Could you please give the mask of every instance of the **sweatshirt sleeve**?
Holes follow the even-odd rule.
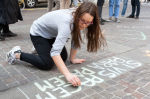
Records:
[[[54,44],[53,42],[52,48],[50,52],[51,57],[52,56],[56,56],[61,54],[60,53],[62,52],[62,50],[66,43],[71,32],[70,27],[68,24],[62,24],[58,26],[58,34],[56,38]]]

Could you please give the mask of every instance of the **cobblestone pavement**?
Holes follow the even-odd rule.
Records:
[[[150,38],[150,25],[150,8],[149,4],[142,4],[140,18],[136,20],[137,19],[128,19],[124,17],[120,17],[121,23],[110,22],[105,24],[102,28],[107,41],[107,46],[104,50],[100,50],[96,53],[90,53],[86,52],[86,47],[85,43],[79,51],[77,56],[88,60],[82,64],[73,65],[68,62],[66,63],[70,71],[74,73],[80,77],[82,84],[80,87],[73,87],[68,83],[66,82],[64,78],[58,71],[55,66],[51,71],[42,71],[26,63],[18,61],[16,65],[9,65],[5,60],[5,55],[12,47],[17,45],[21,46],[23,51],[27,52],[31,52],[32,46],[29,36],[29,30],[32,22],[40,16],[47,12],[46,9],[30,10],[24,10],[23,12],[24,22],[19,22],[13,25],[10,25],[12,31],[18,34],[18,36],[13,38],[7,38],[4,42],[0,42],[0,98],[3,99],[150,99],[150,51],[150,44],[149,46]],[[104,20],[108,18],[108,8],[106,4],[103,13]],[[130,14],[131,7],[129,6],[126,16]],[[70,49],[70,40],[66,45],[68,50]]]

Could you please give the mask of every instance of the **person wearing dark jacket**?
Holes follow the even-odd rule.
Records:
[[[13,37],[18,35],[14,33],[12,33],[9,29],[9,24],[13,24],[17,22],[19,21],[17,20],[23,20],[19,6],[18,1],[19,0],[0,0],[0,41],[1,41],[5,40],[5,37]]]

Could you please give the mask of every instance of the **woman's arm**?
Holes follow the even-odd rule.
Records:
[[[85,62],[85,59],[76,59],[77,49],[75,49],[71,48],[70,53],[70,61],[74,64],[82,63]]]
[[[66,66],[63,61],[60,55],[56,55],[58,56],[52,56],[52,58],[54,61],[54,62],[59,70],[65,77],[67,80],[68,81],[71,83],[72,83],[73,86],[77,86],[81,85],[80,79],[75,75],[71,74]]]

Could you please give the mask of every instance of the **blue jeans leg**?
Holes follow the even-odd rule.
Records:
[[[115,12],[115,18],[118,18],[119,16],[120,3],[120,0],[116,0],[113,2],[115,2],[114,6],[115,4],[114,14]]]
[[[73,3],[76,8],[78,5],[78,0],[73,0]]]
[[[114,0],[109,0],[109,17],[112,17],[113,15],[113,10]]]
[[[123,7],[121,15],[124,16],[125,15],[128,3],[128,0],[124,0],[123,3]]]

